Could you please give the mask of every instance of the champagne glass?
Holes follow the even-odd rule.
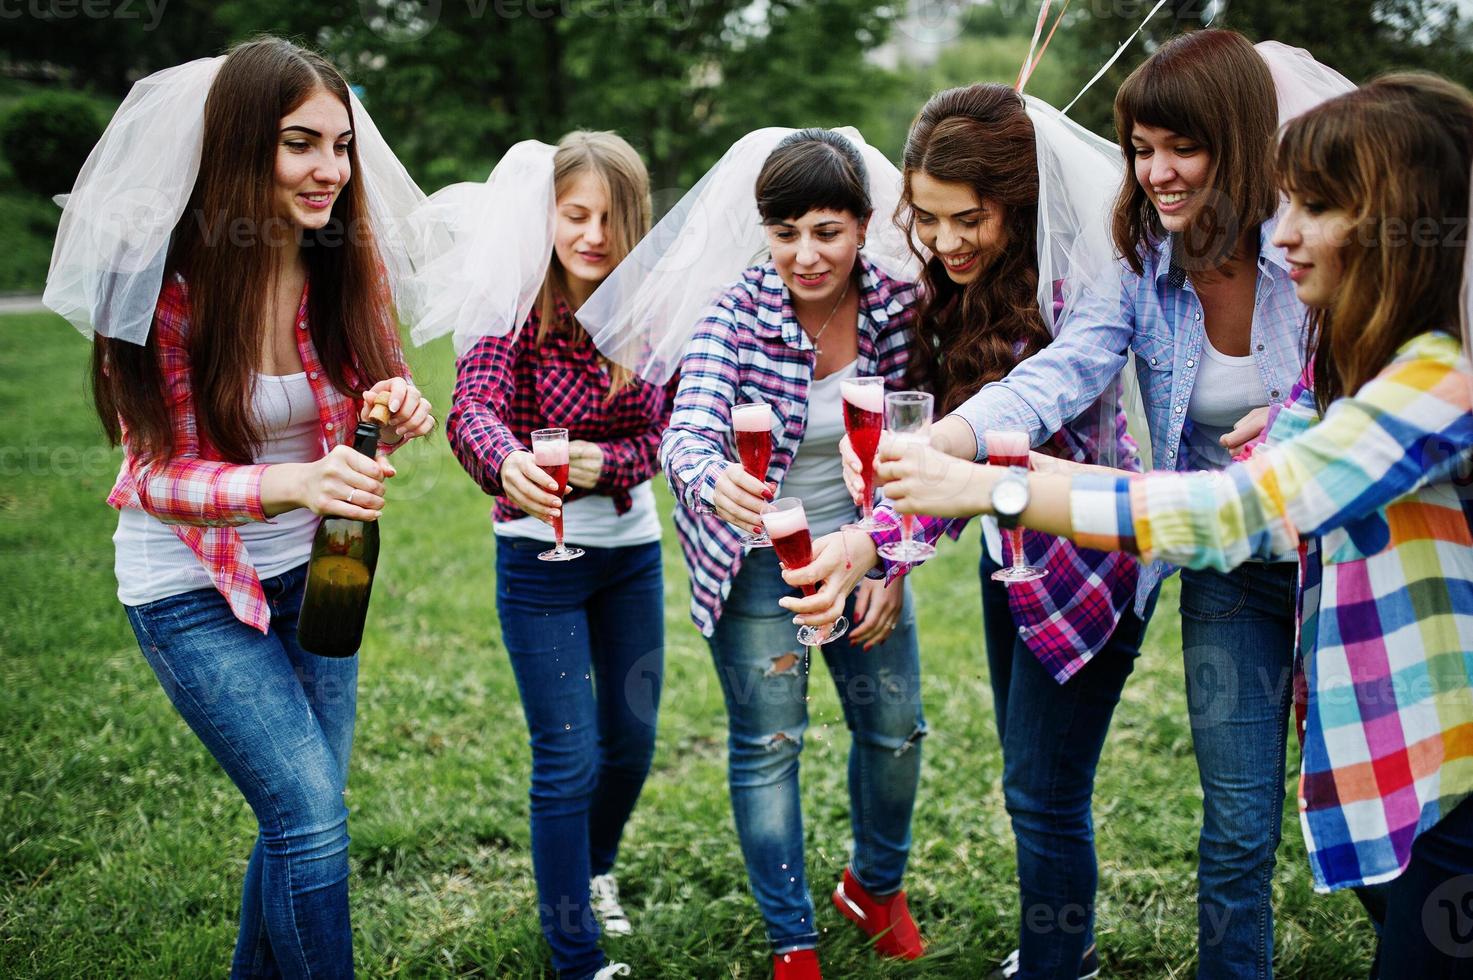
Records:
[[[584,549],[566,546],[563,540],[564,532],[562,511],[564,491],[567,487],[570,461],[568,432],[567,428],[548,428],[534,431],[531,435],[534,460],[537,466],[553,478],[557,485],[556,494],[559,499],[558,515],[550,520],[555,534],[556,547],[541,553],[536,557],[543,561],[566,561],[578,558],[585,554]]]
[[[789,568],[802,568],[812,561],[812,544],[810,531],[801,499],[794,497],[777,499],[768,511],[761,516],[773,548],[782,564]],[[801,626],[797,632],[798,641],[806,646],[827,644],[843,636],[850,627],[847,618],[841,615],[834,623],[824,627]],[[804,595],[812,595],[816,589],[810,585],[802,585]]]
[[[872,531],[888,526],[876,520],[873,513],[874,497],[875,456],[883,427],[884,411],[884,379],[880,377],[860,377],[841,381],[841,391],[846,432],[852,449],[859,458],[864,489],[861,505],[862,519],[844,526],[846,530]]]
[[[988,463],[995,466],[1031,468],[1030,448],[1031,444],[1029,433],[1025,430],[989,429],[984,432],[984,440]],[[1007,584],[1034,581],[1048,575],[1048,569],[1027,565],[1023,547],[1024,539],[1022,526],[1003,530],[1008,535],[1013,554],[1013,560],[1010,567],[996,571],[991,576],[992,580]]]
[[[762,402],[753,402],[734,406],[732,410],[732,425],[738,456],[745,471],[765,484],[773,447],[772,442],[773,413],[769,404]],[[755,534],[744,530],[742,542],[747,548],[770,547],[771,542],[767,531]]]
[[[933,396],[927,392],[908,391],[886,393],[885,398],[885,425],[897,441],[921,447],[929,445],[929,433],[933,412]],[[913,540],[915,515],[905,514],[900,517],[901,539],[881,546],[877,553],[891,561],[904,562],[915,562],[931,558],[937,550],[928,542]]]

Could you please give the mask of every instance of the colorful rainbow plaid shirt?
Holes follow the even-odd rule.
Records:
[[[1274,423],[1273,444],[1221,472],[1118,478],[1091,474],[1074,477],[1070,504],[1077,539],[1087,547],[1124,549],[1185,566],[1227,569],[1247,559],[1298,548],[1301,560],[1299,649],[1295,681],[1296,708],[1303,755],[1298,804],[1317,891],[1326,891],[1393,880],[1408,864],[1414,839],[1473,793],[1473,489],[1469,477],[1473,451],[1470,368],[1457,339],[1435,332],[1410,340],[1377,377],[1315,421],[1313,397],[1304,389]]]

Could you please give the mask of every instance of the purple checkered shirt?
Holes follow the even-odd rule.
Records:
[[[690,573],[692,619],[704,635],[711,636],[744,555],[740,531],[713,514],[714,487],[722,470],[736,458],[730,423],[732,405],[758,400],[771,404],[776,421],[775,442],[767,478],[781,484],[806,430],[808,396],[815,363],[814,347],[796,319],[786,287],[770,262],[749,268],[700,323],[684,357],[673,415],[660,447],[660,460],[681,507],[675,511],[675,522]],[[916,286],[889,278],[861,256],[860,311],[858,326],[858,374],[885,377],[887,387],[902,388],[908,356]]]
[[[1020,637],[1057,683],[1063,684],[1086,665],[1108,641],[1123,614],[1134,605],[1140,569],[1137,559],[1118,551],[1099,551],[1080,547],[1064,539],[1024,529],[1024,553],[1028,564],[1048,569],[1048,575],[1036,581],[1008,585],[1008,602]],[[1091,440],[1067,426],[1035,450],[1052,456],[1081,463],[1098,463],[1100,454]],[[915,537],[933,543],[943,534],[957,539],[969,520],[936,518],[922,515],[916,518]],[[1120,458],[1130,470],[1139,470],[1137,445],[1125,432],[1124,413],[1119,416]],[[871,533],[877,547],[901,536],[897,525]],[[906,572],[911,566],[882,559],[887,582]],[[1002,553],[1005,565],[1014,561],[1010,535],[1002,534]],[[885,500],[875,510],[881,520],[894,520],[896,515]]]
[[[667,388],[636,381],[608,400],[611,378],[590,340],[580,331],[561,330],[537,345],[539,316],[535,309],[515,337],[484,337],[457,361],[457,379],[446,424],[447,437],[458,460],[485,492],[497,497],[493,519],[506,522],[526,515],[503,495],[499,475],[504,459],[513,452],[529,450],[531,431],[549,427],[568,428],[570,439],[597,442],[603,453],[603,467],[597,484],[592,491],[573,490],[566,500],[597,493],[611,497],[619,515],[631,508],[630,490],[654,476],[661,431],[668,420],[674,381]],[[559,316],[571,321],[571,313],[560,303]]]

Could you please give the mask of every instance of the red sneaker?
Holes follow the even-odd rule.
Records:
[[[869,894],[846,867],[841,880],[832,896],[833,903],[844,916],[859,925],[866,934],[876,938],[875,949],[882,955],[909,960],[917,959],[924,954],[924,945],[908,909],[905,891],[900,891],[882,901]]]
[[[773,980],[822,980],[818,958],[815,949],[803,949],[773,956]]]

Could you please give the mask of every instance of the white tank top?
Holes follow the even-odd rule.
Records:
[[[141,509],[122,508],[114,538],[119,600],[127,605],[138,605],[194,590],[214,587],[208,571],[169,526]],[[311,462],[324,454],[317,407],[310,380],[304,372],[285,376],[255,375],[252,408],[266,437],[255,463]],[[267,522],[252,522],[238,527],[248,558],[261,580],[282,574],[307,560],[319,518],[309,510],[303,507],[281,514]]]
[[[1230,431],[1242,417],[1265,404],[1263,387],[1251,355],[1233,356],[1218,352],[1204,334],[1203,356],[1190,398],[1187,415],[1192,424],[1187,447],[1189,465],[1197,469],[1221,469],[1232,463],[1231,454],[1218,440]]]
[[[817,538],[857,519],[857,512],[844,482],[839,444],[845,432],[843,417],[841,382],[857,376],[857,360],[810,385],[804,436],[780,487],[778,496],[802,498],[812,537]]]

